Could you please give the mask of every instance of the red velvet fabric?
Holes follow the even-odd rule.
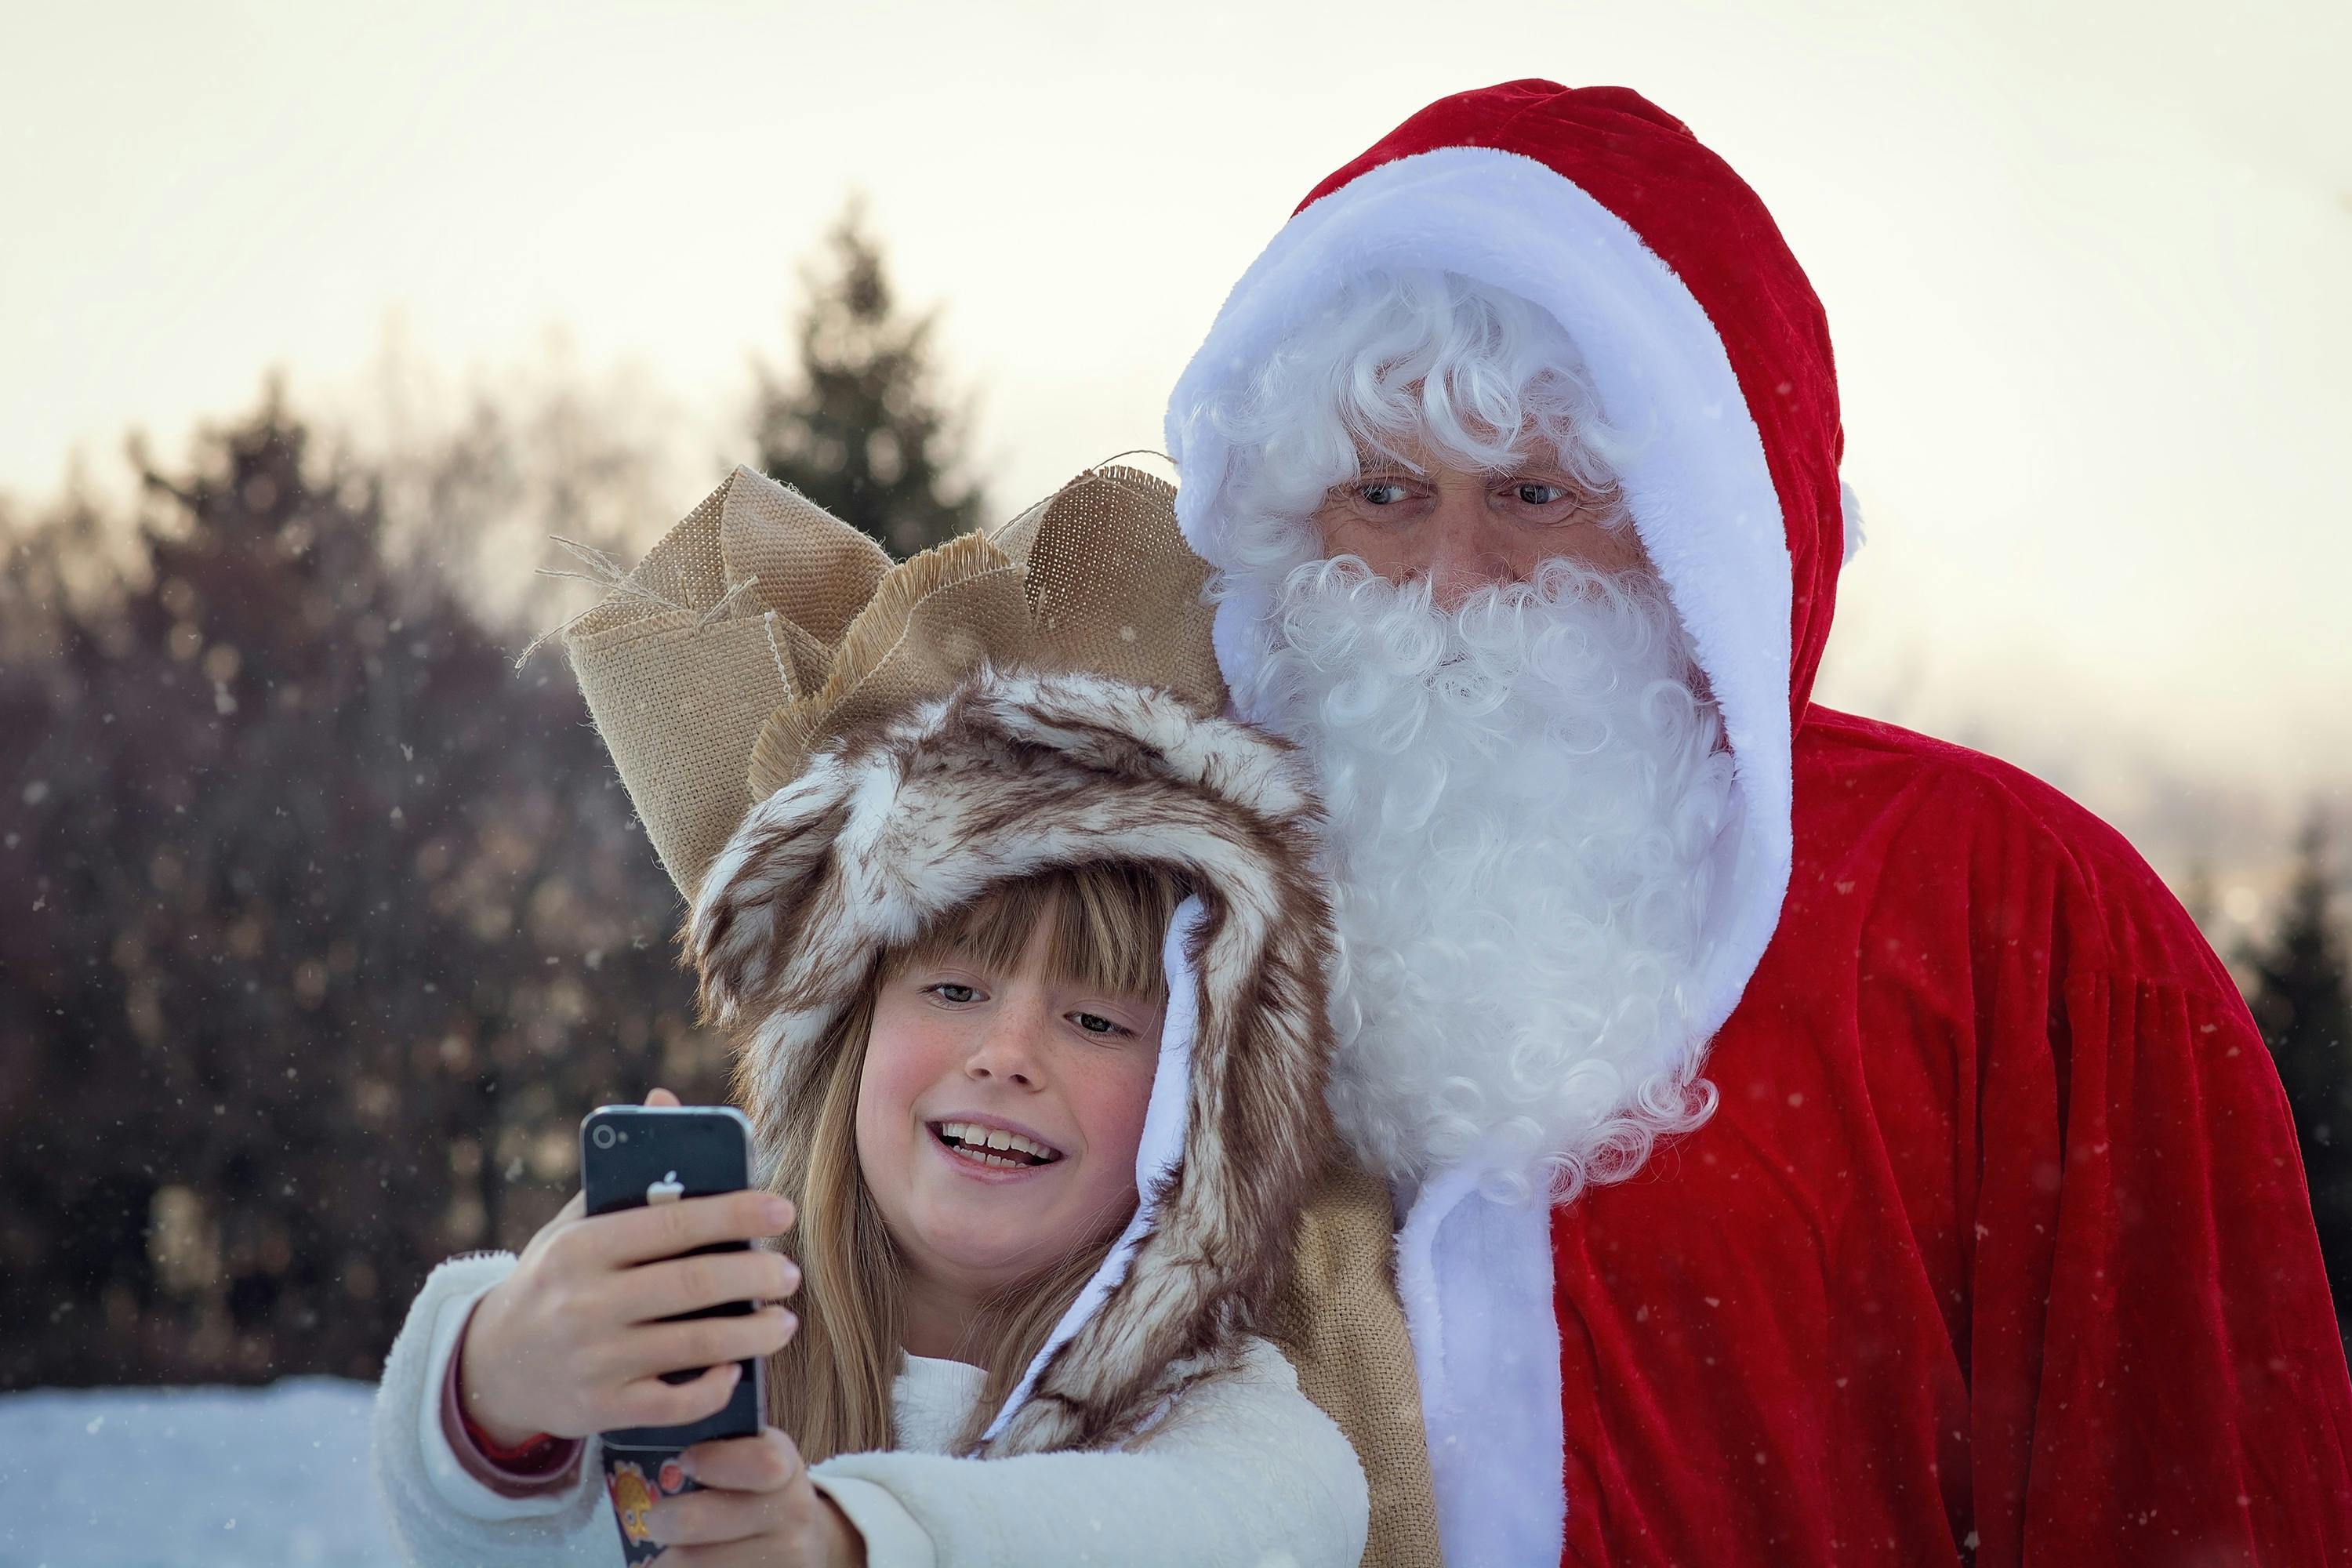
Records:
[[[1706,1062],[1722,1103],[1706,1127],[1664,1148],[1637,1177],[1557,1212],[1554,1229],[1566,1425],[1567,1563],[1695,1567],[1798,1563],[2148,1565],[2352,1562],[2352,1401],[2289,1118],[2273,1068],[2231,980],[2175,901],[2121,837],[2044,784],[1992,760],[1884,725],[1814,708],[1796,735],[1796,870],[1775,940]]]
[[[1554,1234],[1564,1394],[1568,1563],[1704,1568],[1798,1563],[2147,1565],[2352,1563],[2352,1389],[2326,1288],[2292,1126],[2273,1067],[2229,976],[2159,881],[2117,835],[2042,783],[1969,751],[1809,704],[1843,558],[1837,473],[1843,441],[1831,345],[1820,304],[1759,198],[1678,121],[1630,91],[1525,80],[1441,100],[1317,188],[1307,204],[1387,160],[1452,145],[1493,146],[1537,159],[1620,216],[1693,293],[1720,336],[1768,454],[1792,561],[1793,875],[1774,940],[1706,1061],[1722,1104],[1702,1130],[1663,1146],[1639,1175],[1557,1211]]]

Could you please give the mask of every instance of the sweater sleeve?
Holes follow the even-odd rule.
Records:
[[[469,1564],[485,1568],[559,1563],[615,1568],[623,1562],[619,1535],[597,1479],[602,1474],[592,1449],[569,1485],[523,1496],[504,1495],[477,1478],[452,1449],[441,1415],[446,1380],[461,1331],[478,1300],[515,1267],[511,1254],[489,1254],[451,1259],[428,1277],[387,1357],[374,1411],[373,1460],[380,1498],[404,1560],[417,1565]]]
[[[1179,1568],[1284,1562],[1303,1568],[1355,1568],[1363,1549],[1370,1517],[1365,1483],[1352,1450],[1335,1425],[1301,1394],[1287,1362],[1270,1344],[1254,1341],[1234,1371],[1190,1390],[1150,1433],[1129,1449],[981,1460],[905,1453],[871,1453],[835,1457],[814,1468],[813,1478],[866,1534],[871,1568],[1026,1568],[1040,1562]]]

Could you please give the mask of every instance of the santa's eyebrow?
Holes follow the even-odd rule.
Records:
[[[1359,471],[1383,466],[1400,468],[1417,476],[1425,472],[1425,468],[1403,454],[1358,437],[1354,444],[1354,454]]]

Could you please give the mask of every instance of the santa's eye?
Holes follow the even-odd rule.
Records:
[[[1538,481],[1517,481],[1510,489],[1512,499],[1528,506],[1549,506],[1569,499],[1570,492],[1563,486]]]
[[[1376,480],[1358,486],[1357,496],[1369,505],[1375,507],[1393,506],[1408,499],[1408,492],[1402,485],[1394,481]]]

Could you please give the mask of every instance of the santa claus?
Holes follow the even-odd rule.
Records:
[[[1316,188],[1234,289],[1174,394],[1168,422],[1186,537],[1217,569],[1216,652],[1243,715],[1298,740],[1318,762],[1329,801],[1340,934],[1339,1115],[1355,1152],[1398,1195],[1397,1274],[1411,1328],[1447,1561],[1483,1563],[2320,1563],[2352,1555],[2352,1402],[2289,1121],[2273,1068],[2228,975],[2164,887],[2117,835],[2043,784],[1982,755],[1811,702],[1842,563],[1856,542],[1830,343],[1820,303],[1757,196],[1681,123],[1630,91],[1522,80],[1437,101]]]

